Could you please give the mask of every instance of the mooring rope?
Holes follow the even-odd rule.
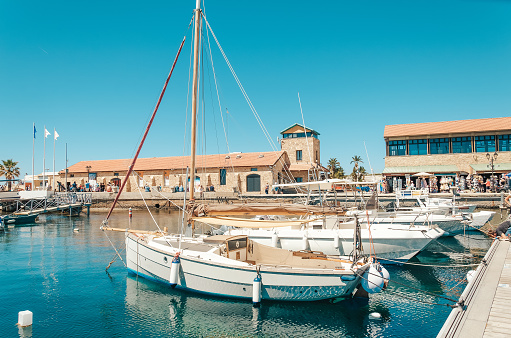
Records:
[[[431,302],[423,300],[419,301],[415,299],[405,295],[399,292],[386,289],[384,291],[391,293],[396,294],[402,297],[413,301],[420,302],[432,305],[436,305],[445,306],[453,308],[457,307],[458,301],[448,297],[441,295],[436,294],[420,289],[413,287],[409,285],[397,282],[394,280],[388,279],[389,285],[391,281],[396,284],[410,288],[414,290],[430,296],[444,299],[455,303],[455,305],[438,303]],[[362,275],[360,275],[361,278],[374,285],[379,287],[381,286],[369,280]],[[371,275],[376,276],[381,278],[382,276],[378,274],[378,275],[370,272],[366,270],[367,273]]]

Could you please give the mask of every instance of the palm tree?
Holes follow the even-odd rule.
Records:
[[[336,158],[330,158],[327,166],[333,178],[337,171],[340,165],[340,164]]]
[[[349,163],[354,163],[356,168],[357,166],[358,168],[358,162],[363,163],[362,158],[360,156],[356,155],[355,154],[352,158],[352,161]]]
[[[355,154],[352,158],[352,161],[349,163],[354,163],[354,169],[353,167],[352,177],[353,177],[355,181],[359,181],[360,171],[359,166],[359,162],[362,163],[364,163],[363,162],[360,156],[356,155]]]
[[[11,180],[19,176],[20,174],[19,168],[17,166],[18,162],[15,162],[11,159],[8,160],[2,160],[2,164],[0,164],[0,176],[5,176],[5,178],[10,181],[8,181],[8,189],[10,192],[11,188]]]
[[[339,166],[339,167],[334,177],[335,178],[337,178],[341,179],[345,177],[345,173],[343,168]]]
[[[340,165],[340,164],[336,158],[332,158],[328,161],[328,165],[327,166],[330,172],[332,178],[343,178],[345,175],[344,170]]]

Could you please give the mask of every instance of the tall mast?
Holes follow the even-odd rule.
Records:
[[[198,76],[199,54],[200,29],[201,17],[200,0],[196,0],[195,18],[195,22],[194,47],[194,60],[193,77],[192,100],[192,115],[191,124],[192,128],[191,133],[191,161],[190,184],[190,200],[193,201],[194,199],[195,176],[195,172],[196,140],[197,109],[198,83]]]

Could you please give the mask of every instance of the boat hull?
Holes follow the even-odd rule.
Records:
[[[265,245],[271,246],[275,244],[280,248],[294,251],[305,250],[320,251],[327,255],[350,255],[353,250],[353,230],[347,229],[288,230],[284,229],[264,230],[236,229],[229,232],[233,235],[248,235],[250,239]],[[425,227],[412,227],[400,225],[390,226],[372,226],[371,233],[366,229],[361,230],[363,250],[367,254],[374,252],[377,258],[386,262],[399,264],[407,261],[416,255],[434,239],[443,235],[443,231],[436,229],[425,229]],[[278,237],[276,244],[274,234]]]
[[[262,300],[313,301],[351,296],[354,290],[359,284],[364,269],[359,269],[358,274],[341,270],[297,269],[289,268],[284,270],[262,265],[259,272],[262,280],[261,295]],[[256,266],[244,264],[237,266],[208,261],[206,252],[202,257],[193,257],[184,251],[180,257],[180,268],[178,282],[175,288],[217,296],[233,298],[252,299],[253,282],[258,273]],[[171,262],[177,248],[169,247],[162,250],[151,246],[145,242],[128,235],[126,239],[126,249],[127,267],[129,271],[140,276],[170,285]],[[350,276],[354,280],[344,280]]]
[[[10,215],[2,216],[2,223],[7,226],[7,225],[22,226],[27,226],[31,225],[36,224],[36,220],[38,216],[38,214],[34,214],[32,215]]]

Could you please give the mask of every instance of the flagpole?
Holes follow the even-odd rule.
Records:
[[[46,181],[45,170],[46,172],[45,163],[45,149],[46,137],[47,137],[46,133],[47,131],[45,125],[44,126],[44,139],[43,148],[44,146],[43,155],[43,188],[45,192],[46,190]]]
[[[31,190],[34,191],[35,189],[34,168],[34,163],[35,145],[35,135],[36,131],[35,127],[35,123],[33,123],[33,146],[32,163],[32,185]]]
[[[52,182],[53,186],[53,190],[56,191],[55,180],[55,152],[56,134],[55,127],[54,129],[54,139],[53,156],[53,178]]]
[[[68,188],[67,178],[68,168],[67,170],[68,166],[67,151],[67,142],[65,145],[65,163],[65,190],[67,194]]]

